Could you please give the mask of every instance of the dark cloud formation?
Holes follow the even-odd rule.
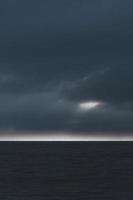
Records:
[[[44,131],[86,133],[86,134],[100,132],[124,133],[128,132],[132,133],[133,129],[133,60],[132,56],[133,50],[133,1],[129,0],[101,0],[85,1],[75,0],[56,0],[39,1],[31,0],[4,0],[0,2],[0,130],[6,130],[10,129],[27,131]],[[103,102],[102,106],[89,110],[85,112],[80,109],[80,102]]]

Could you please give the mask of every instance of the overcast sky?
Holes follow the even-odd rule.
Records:
[[[133,133],[133,0],[44,0],[1,0],[0,3],[0,131],[12,130],[25,133],[30,132],[56,133],[65,132],[76,134],[108,133],[121,134]]]

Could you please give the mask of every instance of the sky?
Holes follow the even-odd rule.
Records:
[[[19,133],[41,133],[45,134],[56,133],[64,133],[84,135],[108,134],[117,135],[133,133],[133,34],[133,0],[43,0],[1,0],[0,3],[0,133],[13,131]]]

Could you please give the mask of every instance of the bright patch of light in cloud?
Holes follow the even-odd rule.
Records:
[[[79,108],[84,111],[86,111],[90,110],[95,109],[101,105],[103,103],[99,102],[95,102],[91,101],[92,102],[87,102],[81,103],[79,104]]]

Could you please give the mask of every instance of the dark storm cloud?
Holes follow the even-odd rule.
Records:
[[[0,125],[1,129],[33,130],[56,131],[86,132],[86,133],[103,131],[104,132],[133,132],[133,82],[132,78],[133,70],[133,61],[132,57],[133,47],[133,14],[132,10],[133,6],[133,2],[129,0],[125,1],[113,0],[90,1],[86,0],[82,1],[77,0],[37,1],[26,0],[22,1],[14,0],[5,0],[0,2],[0,101]],[[104,102],[103,106],[93,110],[84,113],[79,110],[79,103],[88,101],[97,101]]]
[[[3,96],[0,101],[0,111],[1,129],[4,130],[8,129],[17,130],[42,131],[61,131],[65,132],[68,131],[77,133],[85,132],[83,133],[96,132],[103,132],[112,131],[110,132],[116,131],[121,133],[126,131],[131,132],[133,127],[133,113],[126,103],[122,106],[112,105],[107,103],[101,107],[97,108],[96,110],[92,110],[85,112],[81,110],[78,103],[74,103],[70,101],[65,100],[60,94],[59,90],[55,88],[50,92],[39,93],[29,94],[20,96]]]
[[[72,87],[68,88],[68,92],[67,95],[71,98],[76,101],[85,101],[90,99],[91,100],[108,101],[113,103],[117,103],[128,102],[133,101],[133,95],[132,91],[133,87],[133,82],[132,78],[133,70],[132,65],[128,63],[124,63],[126,64],[118,64],[113,66],[107,67],[103,67],[103,69],[93,71],[93,72],[88,74],[80,80],[76,82],[76,80]]]

